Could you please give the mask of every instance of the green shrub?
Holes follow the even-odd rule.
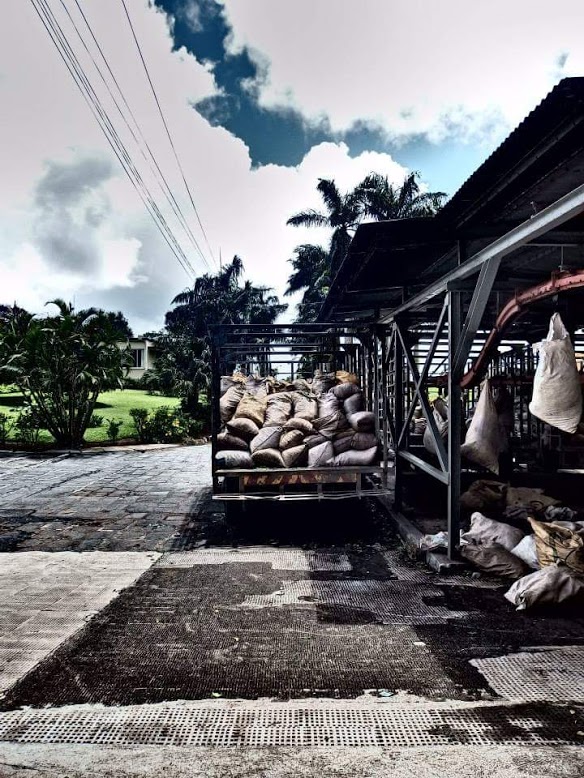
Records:
[[[203,427],[202,422],[192,419],[177,408],[163,406],[150,413],[146,409],[134,408],[129,411],[139,440],[143,443],[173,443],[182,442],[189,438],[195,438],[200,435]]]
[[[5,446],[8,438],[9,433],[14,425],[14,423],[6,413],[0,411],[0,445]]]
[[[13,424],[17,434],[17,439],[28,446],[34,447],[38,444],[41,427],[41,422],[37,410],[33,407],[29,407],[20,413]]]
[[[95,428],[103,426],[104,417],[98,414],[92,414],[90,418],[89,422],[87,426],[89,428]]]
[[[123,426],[123,420],[110,419],[108,423],[107,430],[107,434],[110,439],[115,443],[117,441],[121,427]]]

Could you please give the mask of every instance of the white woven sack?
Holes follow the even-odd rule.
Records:
[[[511,549],[511,553],[523,560],[529,567],[536,570],[540,569],[540,564],[537,556],[535,540],[535,535],[531,534],[524,537],[515,547]]]
[[[432,411],[434,419],[439,435],[445,443],[448,437],[449,422],[448,417],[448,407],[445,401],[439,396],[434,402]],[[430,453],[437,455],[436,447],[432,433],[428,423],[423,435],[423,445]]]
[[[533,346],[534,353],[539,353],[539,360],[534,379],[533,394],[529,409],[532,414],[546,423],[563,431],[574,434],[582,417],[582,395],[575,356],[569,335],[558,313],[554,313],[551,318],[547,338]]]
[[[505,432],[500,423],[488,379],[483,382],[479,399],[471,422],[466,435],[464,444],[461,448],[461,454],[469,460],[497,474],[499,473],[499,454],[505,449]]]
[[[576,575],[566,567],[560,567],[552,565],[543,568],[520,579],[514,583],[504,596],[508,601],[515,605],[517,610],[523,610],[534,605],[557,604],[584,595],[584,580]]]

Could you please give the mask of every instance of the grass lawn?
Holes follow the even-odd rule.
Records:
[[[129,412],[131,408],[145,408],[152,411],[162,406],[175,407],[181,402],[175,397],[164,397],[148,394],[145,390],[125,389],[101,393],[99,397],[94,413],[104,418],[102,426],[88,429],[84,438],[86,442],[96,443],[107,441],[107,424],[110,419],[122,420],[123,424],[119,432],[119,438],[129,438],[135,436],[135,430]],[[2,393],[0,397],[0,412],[9,413],[15,417],[22,408],[22,396],[18,393]],[[51,435],[46,431],[42,431],[39,440],[43,443],[49,443],[53,440]],[[12,431],[8,439],[15,438]]]

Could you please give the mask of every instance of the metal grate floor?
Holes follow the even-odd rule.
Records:
[[[471,664],[475,666],[484,676],[493,690],[502,697],[510,700],[517,699],[532,701],[584,701],[584,646],[568,646],[566,647],[540,648],[499,657],[471,660]]]
[[[377,707],[304,707],[288,704],[269,703],[262,706],[242,707],[171,705],[130,706],[126,708],[87,708],[60,710],[25,710],[0,715],[0,740],[21,743],[127,745],[162,745],[224,747],[324,746],[431,747],[449,745],[527,744],[534,745],[563,745],[579,743],[581,722],[578,713],[563,707],[537,705],[517,706],[487,705],[467,708]]]

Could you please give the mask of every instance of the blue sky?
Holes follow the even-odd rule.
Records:
[[[33,311],[43,311],[45,301],[61,296],[81,307],[96,306],[124,310],[136,332],[159,329],[173,297],[201,274],[238,254],[243,259],[248,279],[284,293],[294,247],[307,242],[328,245],[327,230],[287,226],[287,218],[301,210],[321,207],[316,188],[319,178],[333,178],[343,192],[351,189],[372,170],[398,184],[414,169],[429,189],[452,194],[508,134],[564,76],[584,75],[584,5],[581,0],[475,0],[224,0],[125,0],[182,168],[178,168],[120,0],[81,0],[80,4],[138,124],[142,141],[124,123],[129,117],[124,103],[114,101],[115,87],[74,0],[45,0],[43,7],[50,8],[143,183],[188,262],[181,265],[159,233],[29,2],[3,0],[0,6],[0,142],[2,173],[0,184],[0,303],[15,301]],[[190,228],[180,224],[145,148],[147,141]],[[183,181],[183,172],[197,209],[196,215]]]

